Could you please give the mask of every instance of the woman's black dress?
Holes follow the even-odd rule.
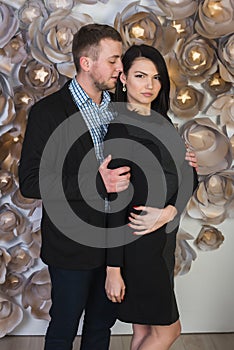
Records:
[[[141,236],[133,242],[118,248],[109,249],[107,255],[107,264],[110,266],[121,266],[121,271],[126,287],[126,291],[124,300],[119,306],[118,319],[124,322],[149,325],[169,325],[173,323],[178,319],[179,315],[175,298],[174,291],[173,277],[174,271],[174,250],[175,252],[177,226],[169,233],[165,232],[165,225],[156,231],[145,235]],[[130,162],[128,164],[131,168],[131,181],[134,188],[134,195],[124,214],[126,222],[130,212],[134,211],[133,206],[141,205],[145,205],[147,196],[147,206],[162,208],[169,204],[175,204],[179,186],[184,184],[178,178],[178,172],[169,151],[158,138],[150,135],[148,131],[156,122],[155,115],[143,117],[133,112],[128,112],[128,118],[133,119],[133,125],[123,127],[110,124],[107,138],[113,138],[126,137],[134,141],[131,149],[128,149]],[[142,150],[142,145],[152,153],[153,158],[158,160],[159,166],[155,165],[151,156],[147,157]],[[126,228],[127,235],[132,235],[133,229]],[[112,167],[126,164],[126,160],[121,164],[117,162]],[[147,128],[142,127],[142,118],[144,118],[144,124],[147,123]],[[162,191],[165,186],[165,197],[163,200]],[[184,153],[182,166],[189,167],[184,161]],[[146,178],[144,174],[150,174],[150,181]],[[155,179],[153,186],[148,183]],[[111,154],[111,149],[106,151]],[[127,131],[123,131],[125,127]],[[163,170],[163,176],[161,170]]]

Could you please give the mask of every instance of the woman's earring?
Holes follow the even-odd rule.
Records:
[[[125,92],[126,92],[126,86],[127,85],[123,84],[122,91]]]

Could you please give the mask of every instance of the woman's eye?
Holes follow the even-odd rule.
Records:
[[[145,76],[141,74],[137,74],[137,75],[134,76],[138,78],[143,78]]]
[[[160,80],[160,76],[158,75],[157,74],[154,78],[157,80]]]

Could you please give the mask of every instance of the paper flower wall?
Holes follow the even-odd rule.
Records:
[[[161,51],[167,63],[171,84],[171,108],[169,114],[178,126],[189,147],[196,151],[199,165],[200,185],[188,205],[187,213],[191,220],[196,220],[203,225],[194,244],[195,251],[188,242],[195,238],[181,229],[178,234],[175,274],[182,275],[190,271],[193,261],[199,257],[200,250],[222,249],[223,236],[216,227],[210,228],[208,224],[217,225],[228,217],[233,218],[234,214],[232,162],[234,154],[234,94],[233,90],[234,74],[234,36],[233,31],[234,9],[232,0],[180,0],[145,0],[143,6],[141,1],[112,2],[107,0],[3,0],[0,4],[0,146],[0,194],[1,198],[0,221],[0,338],[12,331],[23,319],[26,312],[31,313],[32,317],[47,319],[50,305],[50,284],[48,272],[43,268],[38,270],[38,265],[43,265],[39,257],[41,237],[38,221],[42,202],[23,198],[18,188],[18,166],[29,110],[36,101],[57,90],[75,73],[71,52],[71,47],[74,33],[84,24],[101,21],[95,16],[101,11],[91,11],[96,5],[103,8],[102,18],[101,22],[113,25],[123,36],[124,50],[134,43],[153,45]],[[82,10],[83,3],[86,10]]]

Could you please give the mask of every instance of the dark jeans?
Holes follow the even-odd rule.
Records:
[[[49,266],[49,270],[52,284],[52,293],[51,291],[52,305],[50,312],[51,320],[48,327],[45,339],[45,346],[44,350],[71,350],[74,339],[77,333],[80,318],[84,309],[85,313],[82,333],[81,350],[106,350],[109,348],[110,334],[110,328],[114,325],[116,318],[117,305],[108,300],[105,293],[105,266],[90,270],[68,270],[60,269]]]

